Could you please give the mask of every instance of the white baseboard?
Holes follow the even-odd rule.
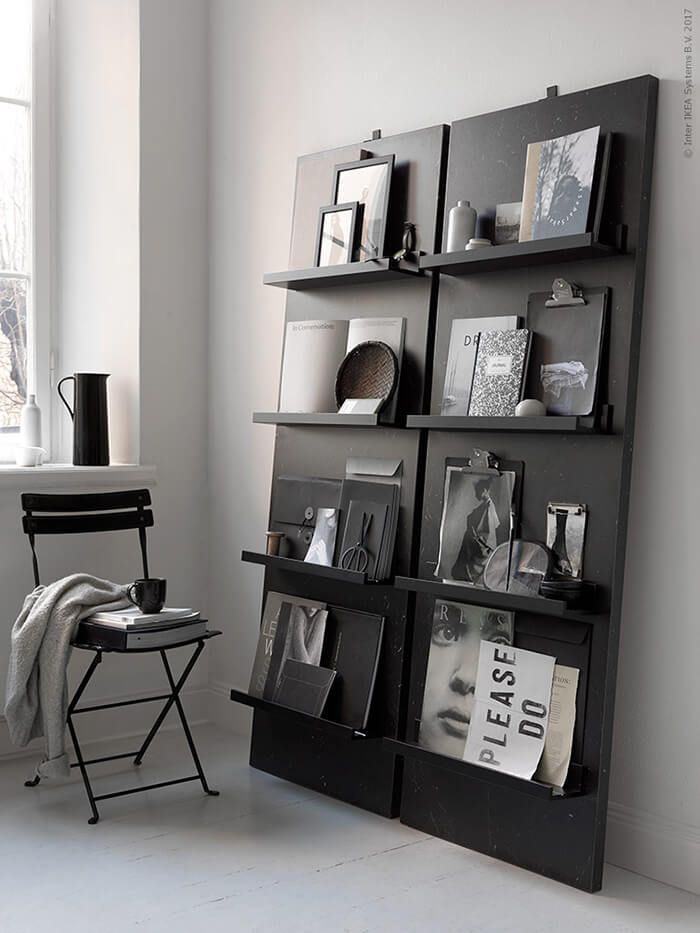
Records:
[[[672,886],[700,895],[700,828],[656,817],[652,814],[611,802],[608,811],[606,854],[606,862]]]
[[[252,709],[241,704],[232,702],[230,698],[230,685],[219,681],[209,683],[209,707],[210,721],[222,728],[237,735],[250,736],[252,720]]]

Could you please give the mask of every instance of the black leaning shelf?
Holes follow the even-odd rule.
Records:
[[[568,778],[563,792],[547,784],[533,780],[528,780],[479,766],[472,763],[433,752],[414,743],[405,742],[389,738],[383,738],[383,745],[386,749],[400,756],[454,773],[461,777],[465,777],[487,783],[495,787],[501,787],[541,799],[560,799],[580,795],[583,791],[583,767],[575,762],[570,765]]]
[[[359,739],[364,740],[372,737],[365,732],[354,729],[349,726],[319,717],[312,716],[308,714],[262,698],[252,696],[245,691],[233,688],[230,692],[230,699],[235,702],[249,707],[279,714],[296,722],[314,726],[319,725],[323,727],[325,732],[329,732],[355,740]]]
[[[422,276],[422,270],[417,264],[391,258],[379,258],[371,260],[323,267],[317,267],[264,274],[263,284],[293,290],[309,290],[347,285],[370,284],[400,280],[407,276]]]
[[[540,432],[586,434],[596,433],[594,418],[573,416],[511,417],[487,417],[432,415],[408,415],[406,423],[407,428],[414,428],[455,431],[508,432]]]
[[[381,425],[379,413],[371,414],[340,414],[336,412],[317,412],[309,413],[287,412],[254,412],[253,417],[253,423],[273,425],[311,425],[353,427],[377,427]],[[386,425],[392,427],[395,425]]]
[[[291,572],[319,577],[346,583],[362,585],[375,582],[369,580],[367,574],[362,572],[347,570],[337,567],[331,567],[314,564],[295,559],[265,554],[265,553],[243,550],[241,556],[242,561],[261,565],[285,572]]]
[[[508,611],[519,611],[548,616],[571,619],[579,618],[589,621],[589,614],[579,607],[572,609],[565,601],[542,597],[532,597],[454,583],[403,576],[397,576],[394,581],[395,588],[413,592],[422,593],[444,599],[461,601],[470,604]],[[591,596],[595,591],[595,584],[588,584],[587,588]]]
[[[590,232],[576,235],[483,247],[478,249],[421,256],[419,261],[420,269],[428,271],[438,271],[443,274],[457,276],[511,268],[597,258],[615,255],[619,251],[614,247],[598,242]]]

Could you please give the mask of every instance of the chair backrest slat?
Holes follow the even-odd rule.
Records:
[[[145,529],[154,525],[153,511],[149,508],[152,499],[147,488],[95,494],[40,494],[26,493],[21,496],[22,507],[25,513],[22,520],[24,532],[28,535],[32,553],[35,584],[39,585],[39,572],[35,546],[35,536],[42,535],[84,534],[138,529],[144,577],[149,575]]]
[[[149,527],[153,526],[153,513],[149,508],[141,511],[115,512],[99,514],[38,516],[32,515],[23,517],[23,526],[25,533],[38,535],[43,534],[72,534],[106,532]]]
[[[26,512],[96,512],[144,507],[151,505],[151,497],[148,489],[139,489],[114,492],[91,494],[42,494],[26,493],[21,496],[22,509]]]

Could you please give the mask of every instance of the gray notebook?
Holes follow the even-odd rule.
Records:
[[[504,331],[490,331],[482,332],[479,339],[474,378],[469,408],[469,415],[494,417],[514,415],[516,406],[520,400],[528,361],[531,332],[525,329]]]

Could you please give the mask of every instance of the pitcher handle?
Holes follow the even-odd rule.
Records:
[[[67,409],[69,413],[72,420],[74,420],[74,412],[71,408],[61,390],[61,385],[68,380],[72,380],[75,387],[75,379],[73,375],[71,375],[63,378],[58,382],[57,387],[57,391],[60,397]]]

